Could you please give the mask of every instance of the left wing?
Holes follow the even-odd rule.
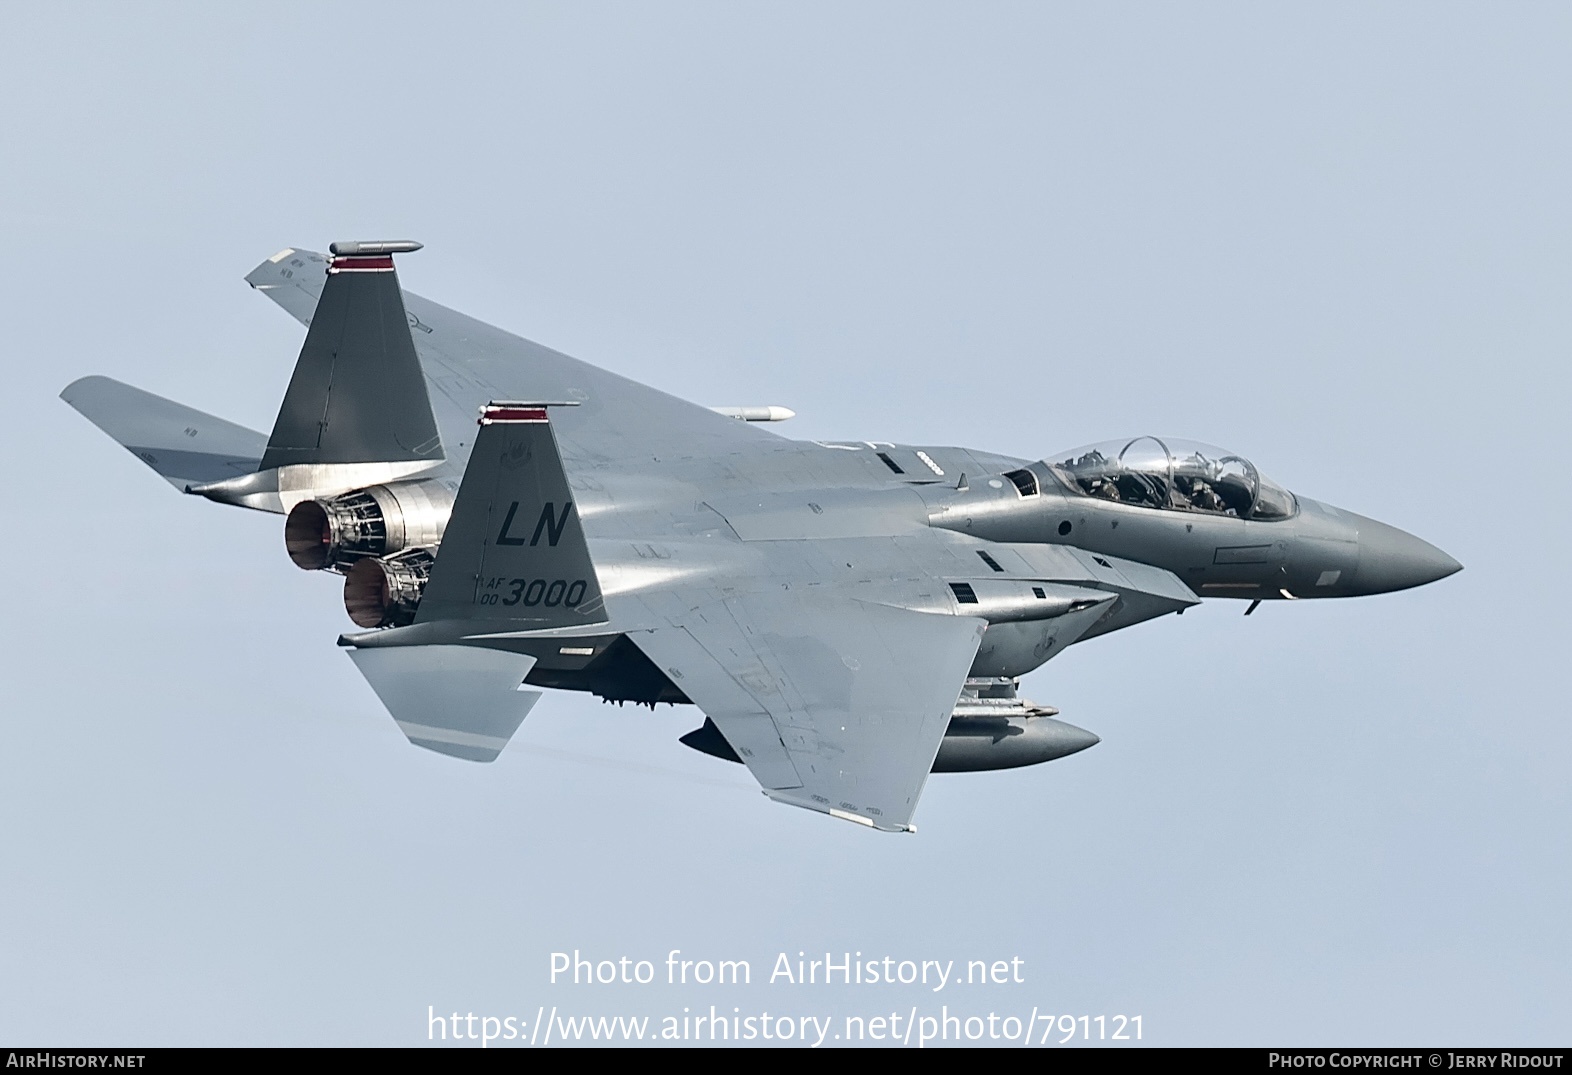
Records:
[[[911,819],[986,625],[981,619],[911,611],[844,598],[805,598],[786,593],[726,599],[694,609],[672,626],[628,635],[712,720],[772,799],[889,831],[912,831]]]

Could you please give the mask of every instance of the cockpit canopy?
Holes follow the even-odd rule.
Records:
[[[1295,514],[1298,505],[1290,492],[1260,474],[1248,459],[1214,447],[1187,441],[1144,436],[1082,448],[1045,462],[1052,474],[1071,491],[1088,496],[1144,507],[1213,514],[1264,521],[1285,519]]]

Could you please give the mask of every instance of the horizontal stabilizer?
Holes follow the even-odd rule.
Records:
[[[71,383],[61,393],[61,398],[177,488],[235,478],[256,471],[267,444],[265,435],[104,376],[88,376]]]
[[[451,645],[351,649],[348,653],[409,740],[417,746],[470,761],[490,762],[501,752],[541,694],[519,689],[536,660],[531,656],[489,649]]]

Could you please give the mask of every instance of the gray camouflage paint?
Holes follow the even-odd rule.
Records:
[[[696,702],[724,738],[695,748],[743,760],[771,798],[886,830],[908,830],[924,782],[951,730],[948,768],[1001,768],[1010,745],[1036,744],[1031,761],[1063,756],[1097,741],[1092,734],[1016,706],[998,720],[950,718],[960,695],[1025,674],[1076,642],[1187,608],[1203,596],[1272,600],[1365,595],[1425,584],[1460,569],[1444,552],[1405,532],[1303,497],[1291,517],[1270,521],[1146,507],[1082,495],[1046,465],[957,447],[795,441],[570,358],[398,289],[393,267],[328,275],[325,255],[289,248],[260,265],[246,280],[311,328],[271,439],[103,377],[82,378],[61,396],[178,487],[224,502],[282,512],[304,498],[416,478],[460,490],[415,623],[341,638],[413,743],[475,761],[494,759],[534,700],[519,684],[591,691],[611,701]],[[494,400],[552,401],[547,422],[476,424],[477,409]],[[535,571],[594,596],[550,612],[527,600]],[[1000,477],[1029,468],[1029,489]],[[486,674],[467,674],[473,650]]]

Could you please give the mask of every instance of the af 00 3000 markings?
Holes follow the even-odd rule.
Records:
[[[342,574],[347,614],[360,629],[339,640],[413,744],[470,761],[494,760],[542,693],[535,688],[587,691],[612,702],[695,704],[705,717],[683,744],[746,766],[769,798],[885,831],[908,831],[928,773],[1012,768],[1062,758],[1099,740],[1017,694],[1017,679],[1073,644],[1218,597],[1252,602],[1369,595],[1426,584],[1460,570],[1458,562],[1417,536],[1285,490],[1238,453],[1158,436],[1128,437],[1031,461],[961,447],[791,441],[767,427],[793,414],[781,406],[701,407],[556,352],[400,290],[394,258],[421,248],[414,241],[334,242],[328,255],[286,248],[245,278],[309,328],[270,436],[97,375],[73,382],[62,398],[184,493],[283,516],[286,552],[299,567]]]

